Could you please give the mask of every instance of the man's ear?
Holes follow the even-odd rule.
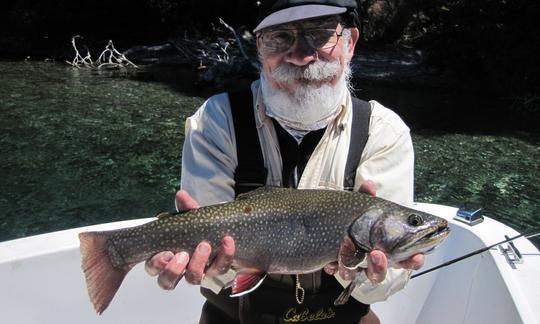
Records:
[[[350,28],[351,36],[349,39],[348,53],[347,54],[349,60],[351,60],[354,53],[355,47],[358,41],[360,36],[360,32],[358,28]]]
[[[260,42],[259,44],[260,40],[260,33],[256,33],[255,37],[256,39],[256,47],[259,52]]]

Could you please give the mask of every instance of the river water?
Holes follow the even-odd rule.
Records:
[[[112,221],[152,216],[160,211],[173,209],[173,195],[179,183],[180,153],[183,140],[183,121],[203,102],[204,97],[217,90],[192,84],[193,75],[166,71],[128,73],[121,71],[100,71],[88,69],[75,69],[66,64],[26,62],[0,62],[0,211],[0,241],[74,227]],[[357,85],[360,97],[375,98],[400,113],[411,127],[416,154],[416,201],[457,206],[466,201],[473,201],[484,205],[485,214],[522,231],[540,227],[540,152],[538,135],[530,132],[509,130],[500,127],[500,121],[485,120],[484,127],[475,127],[483,118],[466,110],[490,101],[478,96],[462,96],[428,87],[387,86],[385,82],[361,82]]]

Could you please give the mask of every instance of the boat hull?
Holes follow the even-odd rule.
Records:
[[[187,323],[198,323],[200,310],[204,300],[197,287],[182,283],[173,291],[165,291],[159,288],[156,281],[145,273],[143,264],[139,264],[129,273],[108,310],[101,315],[97,315],[88,297],[83,273],[81,269],[79,249],[77,236],[79,232],[91,230],[103,230],[138,225],[150,219],[99,225],[47,234],[0,243],[0,305],[3,323],[45,324],[72,323]]]
[[[129,273],[110,306],[103,315],[96,315],[87,295],[84,277],[80,267],[80,258],[77,234],[82,231],[105,230],[138,225],[153,219],[141,219],[86,227],[46,234],[0,243],[0,303],[2,311],[2,322],[9,323],[175,323],[198,323],[201,306],[204,301],[197,287],[181,283],[173,292],[161,290],[154,280],[145,273],[143,265],[139,264]],[[525,258],[522,264],[510,265],[499,249],[494,249],[444,268],[411,280],[405,289],[392,296],[386,301],[374,304],[373,308],[383,323],[516,323],[540,323],[540,253],[527,239],[521,238],[514,242]],[[448,219],[452,230],[450,237],[428,256],[423,270],[504,239],[504,235],[513,236],[518,234],[515,230],[487,217],[484,222],[472,227],[452,220],[457,208],[428,204],[418,204],[416,208]]]

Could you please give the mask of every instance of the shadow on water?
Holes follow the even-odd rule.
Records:
[[[133,79],[141,82],[158,83],[165,85],[184,96],[208,98],[210,96],[222,92],[242,90],[248,88],[253,80],[257,80],[258,76],[256,70],[251,74],[237,75],[214,76],[213,73],[209,72],[211,80],[205,81],[205,71],[194,68],[182,68],[157,65],[159,66],[150,66],[139,72],[131,75]]]
[[[502,98],[497,94],[485,90],[459,89],[447,86],[439,86],[413,82],[359,81],[356,87],[357,96],[364,99],[370,99],[375,98],[386,106],[396,111],[413,130],[432,130],[442,132],[483,133],[487,134],[514,133],[519,136],[520,132],[531,133],[538,132],[536,122],[540,116],[537,112],[518,111],[514,98]],[[523,137],[529,138],[529,134]]]
[[[499,93],[477,86],[472,86],[473,81],[460,82],[453,76],[443,76],[421,71],[422,56],[412,50],[399,52],[365,49],[366,53],[362,55],[352,65],[355,77],[353,81],[356,96],[362,99],[369,100],[375,99],[396,111],[413,130],[432,130],[452,132],[481,133],[516,133],[518,137],[521,130],[527,133],[540,133],[536,123],[540,118],[538,109],[524,109],[519,97],[501,97]],[[258,72],[253,68],[242,75],[224,73],[218,69],[199,70],[192,67],[181,68],[161,65],[147,67],[140,72],[130,76],[137,81],[161,83],[186,96],[207,98],[215,93],[247,89],[252,81],[258,78]]]
[[[144,69],[135,73],[116,71],[102,72],[79,70],[63,65],[36,63],[0,63],[0,114],[2,162],[0,168],[2,175],[0,206],[4,212],[0,217],[0,241],[65,228],[118,220],[151,216],[160,211],[174,208],[173,195],[179,183],[181,145],[183,141],[183,122],[208,96],[222,91],[246,88],[256,76],[223,78],[218,84],[198,81],[201,73],[195,69],[175,69],[165,66]],[[416,200],[457,206],[465,201],[477,201],[485,206],[486,214],[522,231],[540,226],[540,172],[537,162],[540,158],[539,135],[527,127],[534,121],[517,118],[505,100],[498,101],[488,94],[470,91],[459,91],[427,82],[402,82],[367,79],[356,82],[357,96],[366,99],[375,99],[399,113],[411,128],[416,152]]]

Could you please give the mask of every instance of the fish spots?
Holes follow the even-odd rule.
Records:
[[[117,246],[122,248],[122,255],[141,255],[141,258],[147,258],[147,254],[165,249],[175,251],[181,250],[192,251],[201,240],[212,242],[218,246],[224,235],[228,234],[234,237],[237,251],[235,258],[264,269],[271,268],[286,272],[293,268],[296,272],[320,268],[335,257],[342,239],[347,235],[350,224],[360,218],[371,206],[390,211],[391,205],[387,206],[375,198],[357,193],[347,193],[338,191],[288,190],[280,189],[264,195],[251,197],[224,204],[203,207],[180,215],[161,218],[153,223],[131,230],[129,235],[120,236],[115,242]],[[399,236],[400,227],[396,226],[387,228],[380,227],[379,231],[385,229],[385,240],[390,236]],[[358,237],[363,242],[369,240],[369,232],[366,227],[360,227]],[[412,212],[408,211],[404,215],[404,221]],[[118,263],[125,262],[120,257]]]

